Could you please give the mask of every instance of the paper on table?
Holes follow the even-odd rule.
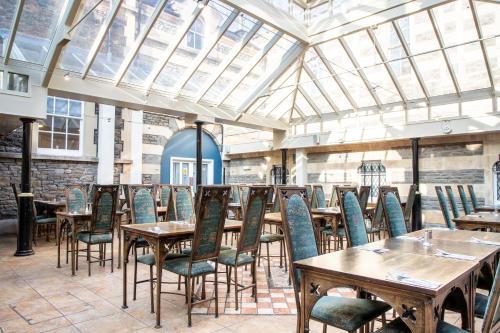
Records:
[[[412,277],[405,273],[397,272],[393,272],[386,275],[386,279],[389,280],[406,284],[429,289],[435,289],[440,288],[441,284],[423,279],[420,279]]]
[[[475,256],[463,255],[464,254],[451,253],[438,249],[437,248],[437,252],[435,253],[435,257],[436,256],[455,259],[460,260],[465,260],[472,261],[476,259],[476,257]]]
[[[382,247],[374,247],[367,245],[364,245],[356,247],[356,249],[373,252],[379,254],[381,254],[389,251],[389,249]]]
[[[410,236],[403,235],[395,237],[398,239],[409,240],[416,241],[420,241],[424,240],[424,237],[422,236],[417,237],[413,236]]]
[[[487,240],[483,240],[473,237],[472,237],[470,241],[470,242],[478,244],[491,245],[496,246],[500,246],[500,242],[498,242]]]

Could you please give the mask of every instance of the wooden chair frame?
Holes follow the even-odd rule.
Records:
[[[369,195],[370,197],[371,186],[360,186],[359,191],[358,199],[360,206],[362,212],[365,217],[366,215],[366,213],[368,201]]]
[[[323,186],[321,185],[313,185],[312,189],[311,206],[311,207],[316,206],[313,208],[318,208],[319,202],[317,197],[317,193],[319,189],[320,190],[323,191],[323,195],[325,198],[325,209],[326,207],[326,198],[324,194]]]
[[[84,197],[85,205],[87,206],[88,199],[87,196],[87,186],[85,185],[81,185],[75,184],[77,185],[70,185],[65,188],[64,191],[66,202],[66,211],[68,211],[69,213],[68,203],[70,199],[69,197],[71,189],[77,189],[81,191]]]
[[[190,186],[180,185],[173,185],[171,194],[172,198],[172,203],[174,211],[174,215],[176,220],[179,220],[177,206],[177,195],[178,191],[185,191],[189,193],[189,197],[191,202],[192,210],[192,214],[196,214],[193,200],[192,191]]]
[[[445,189],[446,193],[451,210],[452,213],[454,218],[458,218],[459,216],[459,212],[456,200],[451,186],[447,185],[446,184]]]
[[[346,235],[348,246],[348,247],[352,247],[352,242],[350,237],[349,226],[346,219],[344,205],[344,199],[343,201],[344,195],[348,192],[354,192],[355,196],[359,198],[358,196],[357,187],[338,187],[337,190],[337,195],[339,199],[339,203],[341,214],[342,219],[344,222],[344,227],[346,230]],[[367,243],[369,242],[368,235],[367,233]],[[366,230],[366,226],[365,224],[365,228]]]
[[[380,191],[379,196],[379,200],[381,200],[383,211],[384,218],[387,224],[387,229],[389,236],[389,237],[393,237],[391,229],[391,222],[388,213],[386,199],[387,194],[392,193],[395,195],[398,202],[401,208],[401,202],[398,194],[397,193],[397,188],[386,188],[388,189],[384,189],[384,191]],[[406,232],[408,232],[407,228],[406,223],[404,223]],[[403,213],[403,223],[404,221],[404,211]]]
[[[405,207],[404,208],[404,212],[405,222],[407,226],[407,230],[411,230],[411,217],[417,189],[417,185],[413,183],[410,187],[407,198]]]

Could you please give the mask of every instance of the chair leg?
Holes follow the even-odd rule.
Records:
[[[202,293],[201,297],[203,300],[206,299],[206,291],[205,287],[206,277],[204,274],[202,277]]]
[[[177,289],[180,290],[181,290],[181,277],[179,274],[178,279],[178,285]]]
[[[88,276],[91,276],[91,264],[90,255],[91,245],[89,242],[87,245],[87,250],[88,266]]]
[[[191,278],[188,276],[185,277],[186,281],[186,292],[188,304],[188,327],[191,327],[192,324],[191,319],[192,301],[192,297],[191,282]]]
[[[150,278],[150,291],[151,309],[151,313],[154,313],[154,303],[153,286],[153,265],[151,265],[149,266]],[[136,285],[134,283],[134,289]],[[160,283],[162,282],[157,282]]]
[[[256,271],[256,261],[254,260],[251,265],[252,283],[253,287],[252,288],[252,293],[256,303],[257,303],[257,296]]]
[[[67,236],[66,239],[66,264],[68,264],[69,258],[68,259],[69,255],[68,257],[69,243],[69,236]]]
[[[258,262],[257,264],[259,268],[260,266],[261,250],[261,243],[259,242],[258,257]]]
[[[323,324],[323,333],[327,333],[327,324]]]
[[[218,268],[218,264],[215,265],[214,283],[214,287],[215,305],[215,316],[217,319],[218,315],[218,276],[217,272]]]
[[[75,261],[76,261],[75,265],[75,269],[78,270],[79,264],[78,266],[79,258],[79,242],[80,241],[76,240],[76,248]],[[88,261],[88,258],[87,259]]]
[[[270,267],[270,262],[269,247],[269,243],[266,243],[267,257],[268,274],[268,278],[269,277],[271,276]]]
[[[111,249],[111,254],[110,252],[111,258],[111,273],[113,273],[114,269],[114,252],[113,254],[114,246],[114,242],[113,239],[110,245]],[[106,247],[105,245],[105,249],[106,251]],[[106,252],[105,253],[106,255]]]
[[[231,274],[229,270],[229,266],[226,265],[225,267],[226,273],[226,279],[227,293],[231,292],[230,291],[230,281],[231,277],[230,274]]]
[[[235,296],[235,310],[238,310],[239,306],[238,295],[238,268],[236,265],[234,268],[234,282],[235,290],[234,288]]]
[[[185,293],[185,301],[187,305],[188,303],[188,281],[187,277],[184,277]]]
[[[133,300],[136,300],[136,296],[137,278],[137,251],[135,251],[134,258],[134,272],[133,285],[134,283],[133,290]]]
[[[283,266],[282,257],[283,259],[283,243],[284,242],[280,241],[280,266],[278,267],[282,268]]]

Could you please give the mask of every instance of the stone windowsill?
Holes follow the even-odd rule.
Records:
[[[33,154],[32,157],[33,160],[46,160],[61,161],[84,162],[98,163],[98,159],[94,157],[82,156],[63,156],[43,155]],[[22,159],[22,153],[5,152],[0,152],[0,158]]]

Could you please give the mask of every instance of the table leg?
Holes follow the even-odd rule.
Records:
[[[117,224],[118,242],[118,249],[119,247],[118,256],[118,261],[117,268],[120,269],[121,267],[121,260],[122,256],[121,245],[122,241],[121,222],[121,217],[117,216],[118,224]]]
[[[469,300],[468,317],[468,322],[470,330],[471,333],[475,333],[475,313],[474,308],[475,300],[476,280],[476,275],[473,271],[470,277],[470,281],[469,296],[468,294]]]
[[[61,227],[60,218],[58,214],[56,217],[56,236],[57,254],[57,268],[61,268],[60,263],[60,240],[61,234],[60,229]]]
[[[156,290],[156,323],[155,328],[161,328],[160,320],[161,310],[161,303],[162,269],[164,259],[166,254],[162,244],[160,240],[157,240],[156,245],[154,247],[154,251],[156,267],[156,277],[157,281]]]
[[[306,297],[306,289],[304,281],[305,281],[305,275],[306,275],[304,271],[301,271],[301,282],[300,287],[301,291],[300,296],[301,299],[299,307],[300,311],[297,316],[297,326],[298,332],[296,333],[304,333],[308,332],[308,327],[306,321],[307,310],[306,310],[308,306],[306,303],[307,298]],[[293,267],[289,269],[292,271]]]
[[[78,254],[75,254],[75,241],[77,236],[76,233],[76,224],[74,220],[72,218],[71,223],[71,228],[72,232],[71,236],[71,262],[72,276],[75,276],[75,266]]]
[[[123,248],[120,248],[120,253],[122,250],[123,254],[123,301],[122,308],[124,309],[128,308],[127,303],[127,274],[128,254],[128,246],[126,241],[127,235],[126,231],[124,231],[124,237]]]

